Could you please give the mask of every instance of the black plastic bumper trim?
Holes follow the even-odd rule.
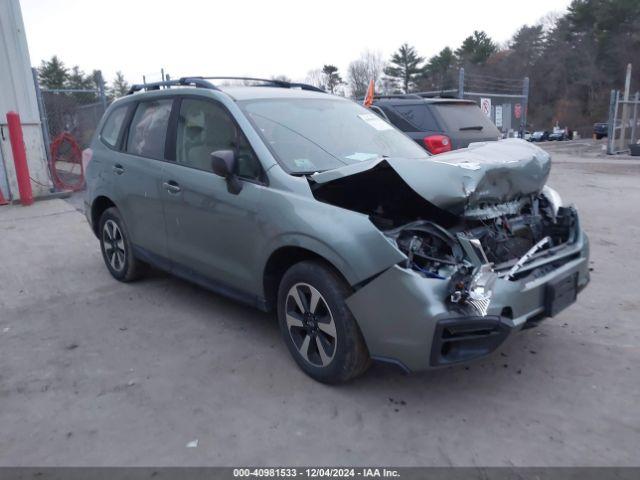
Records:
[[[447,318],[442,319],[437,322],[434,334],[430,356],[430,366],[437,366],[448,365],[473,360],[487,355],[500,346],[514,329],[513,323],[507,317],[493,316],[478,317],[470,316],[469,317]]]

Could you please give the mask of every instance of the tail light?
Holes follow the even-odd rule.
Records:
[[[434,154],[438,154],[452,150],[451,143],[449,137],[442,135],[432,135],[424,138],[423,141],[425,146],[430,153]]]

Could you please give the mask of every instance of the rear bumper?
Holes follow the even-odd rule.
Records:
[[[566,249],[562,265],[549,271],[540,269],[519,280],[500,278],[496,281],[490,306],[486,316],[478,316],[457,310],[447,300],[449,293],[447,280],[426,278],[413,271],[395,266],[382,273],[347,299],[347,304],[357,320],[372,358],[398,364],[407,370],[416,371],[482,358],[501,346],[511,335],[529,323],[554,315],[575,301],[576,296],[589,282],[588,260],[589,256],[588,238],[581,232],[576,243]]]

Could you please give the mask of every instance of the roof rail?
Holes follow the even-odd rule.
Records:
[[[417,99],[422,98],[422,97],[416,94],[411,93],[407,93],[405,94],[374,94],[374,98],[385,99],[389,98],[390,99]]]
[[[140,84],[134,84],[127,93],[128,95],[143,90],[149,91],[150,90],[158,90],[162,87],[167,88],[173,86],[194,86],[198,88],[206,88],[215,90],[219,90],[216,86],[201,77],[183,77],[177,80],[171,80]]]
[[[458,90],[456,89],[448,89],[446,90],[439,90],[429,91],[415,92],[415,94],[423,98],[457,98]]]
[[[301,88],[299,89],[326,93],[325,90],[315,86],[303,83],[291,82],[275,79],[268,79],[252,77],[224,76],[209,76],[205,77],[198,77],[207,80],[239,80],[256,81],[265,83],[265,86],[271,86],[285,88]]]
[[[139,91],[144,90],[148,91],[153,90],[158,90],[163,87],[168,88],[174,86],[194,86],[198,88],[205,88],[215,90],[221,90],[208,80],[242,80],[263,82],[267,86],[286,88],[298,88],[302,90],[306,90],[327,93],[322,89],[311,85],[274,79],[267,79],[250,77],[220,76],[204,77],[198,76],[196,77],[183,77],[177,80],[171,80],[148,83],[140,84],[136,84],[131,87],[127,94],[132,94]]]

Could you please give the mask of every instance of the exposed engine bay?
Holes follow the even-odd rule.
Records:
[[[577,237],[577,214],[573,208],[559,206],[552,190],[544,187],[550,168],[548,154],[520,143],[492,142],[493,144],[441,156],[443,161],[434,160],[431,166],[385,159],[364,168],[316,174],[309,178],[313,194],[320,201],[367,214],[374,225],[386,235],[407,258],[403,266],[427,278],[449,281],[450,302],[462,306],[470,306],[483,316],[487,314],[493,285],[498,278],[516,280],[528,275],[541,275],[560,264],[552,262],[536,262],[542,258],[549,258]],[[487,158],[499,154],[503,155],[499,161]],[[466,161],[470,156],[475,162]]]
[[[549,263],[535,269],[526,268],[537,259],[550,257],[565,245],[575,240],[577,235],[577,213],[572,207],[555,207],[544,194],[540,193],[518,201],[518,209],[514,213],[511,206],[493,205],[485,209],[485,215],[481,216],[481,209],[475,209],[470,219],[465,216],[455,217],[431,205],[427,212],[442,222],[418,219],[399,226],[394,226],[395,220],[387,217],[384,203],[377,205],[370,213],[370,219],[407,257],[404,267],[412,270],[427,278],[449,281],[449,302],[461,308],[471,307],[477,314],[486,315],[490,304],[493,286],[497,278],[503,277],[509,280],[515,280],[530,275],[541,275],[560,266],[561,262]]]
[[[559,249],[575,238],[577,224],[575,209],[560,207],[556,213],[545,197],[540,195],[531,199],[531,203],[525,205],[520,213],[483,220],[473,220],[461,219],[459,224],[447,230],[429,221],[417,221],[385,232],[407,257],[405,266],[428,278],[449,280],[450,301],[454,304],[471,306],[479,314],[486,315],[490,303],[493,284],[500,276],[512,281],[530,275],[540,275],[561,265],[552,263],[530,270],[525,268],[537,259],[552,256]]]
[[[385,230],[384,233],[394,240],[401,251],[407,255],[407,266],[431,278],[449,278],[456,267],[466,262],[475,265],[491,264],[496,272],[508,270],[529,252],[533,256],[566,243],[571,240],[576,225],[575,212],[572,208],[560,207],[556,213],[543,194],[532,198],[518,213],[491,218],[470,220],[463,217],[454,225],[446,229],[436,223],[424,220],[418,220],[391,230]]]

